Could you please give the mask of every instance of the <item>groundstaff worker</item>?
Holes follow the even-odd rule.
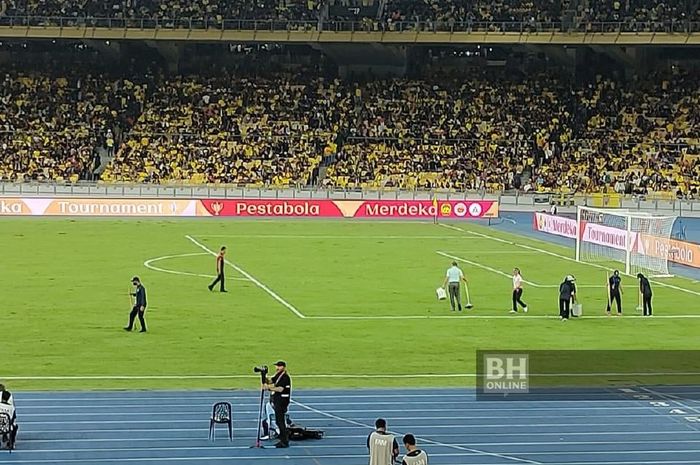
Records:
[[[570,315],[570,309],[571,301],[575,299],[575,291],[574,278],[569,274],[560,285],[559,290],[559,301],[560,319],[564,321],[568,320]]]
[[[459,311],[462,311],[460,292],[460,282],[468,283],[462,271],[458,266],[456,261],[453,261],[451,267],[447,270],[445,279],[443,283],[443,288],[447,287],[452,311],[455,311],[455,299]]]
[[[130,295],[135,296],[136,301],[130,313],[128,326],[124,328],[127,331],[131,331],[133,327],[135,318],[138,315],[141,326],[141,333],[146,332],[145,313],[147,304],[146,295],[146,290],[138,277],[132,277],[132,284],[135,288],[135,292]]]
[[[615,270],[608,280],[609,298],[606,311],[608,315],[610,315],[613,302],[616,302],[617,308],[617,314],[618,316],[622,314],[621,297],[622,292],[621,279],[619,271]]]
[[[524,312],[527,313],[528,309],[527,305],[521,300],[521,298],[523,291],[522,284],[523,280],[519,268],[514,268],[513,273],[513,281],[512,304],[512,308],[511,313],[517,313],[517,305],[522,306]]]
[[[403,442],[407,452],[402,461],[402,465],[428,465],[428,457],[426,453],[416,447],[416,442],[415,438],[413,434],[406,434],[403,438]]]
[[[386,420],[380,418],[375,421],[375,431],[370,434],[367,439],[367,446],[370,454],[369,465],[392,465],[398,456],[399,452],[399,448],[394,436],[386,431],[387,425]]]
[[[291,379],[286,369],[286,363],[282,361],[275,362],[276,371],[271,380],[267,380],[267,384],[263,385],[263,389],[271,391],[271,400],[275,414],[275,421],[279,430],[278,442],[274,447],[281,448],[285,448],[289,447],[289,440],[288,431],[285,418],[291,399]]]
[[[652,316],[652,306],[651,302],[652,298],[652,291],[649,280],[641,273],[636,276],[639,280],[640,288],[640,292],[642,296],[643,306],[643,316]]]

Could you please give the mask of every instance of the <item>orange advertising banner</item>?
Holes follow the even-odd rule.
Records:
[[[82,198],[78,197],[66,198],[0,198],[0,216],[30,215],[43,216],[80,216],[153,217],[197,216],[199,200],[157,199],[121,198],[117,199],[103,198]]]
[[[696,268],[700,268],[700,245],[678,240],[661,238],[654,236],[641,234],[641,252],[647,255],[662,258],[667,258],[671,262]]]

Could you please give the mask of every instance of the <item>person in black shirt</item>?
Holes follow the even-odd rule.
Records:
[[[611,311],[613,301],[616,302],[617,308],[617,314],[618,316],[622,314],[621,299],[622,290],[621,281],[620,275],[618,270],[615,270],[610,278],[609,277],[608,283],[609,297],[606,311],[609,316]]]
[[[133,327],[135,318],[138,315],[141,327],[141,332],[147,332],[145,320],[145,312],[147,304],[146,295],[146,290],[138,277],[132,277],[132,284],[135,288],[135,291],[131,295],[135,297],[135,303],[130,313],[128,326],[124,328],[127,331],[131,331]]]
[[[652,296],[652,292],[649,280],[641,273],[636,275],[639,280],[640,288],[640,292],[642,296],[643,304],[643,316],[652,316],[652,306],[651,302]]]
[[[575,293],[574,278],[570,275],[565,277],[564,281],[560,284],[559,291],[560,292],[559,301],[560,317],[562,321],[568,320],[570,313],[570,309],[571,301],[574,300],[575,302]]]
[[[271,400],[275,414],[275,420],[279,430],[279,442],[274,446],[278,448],[285,448],[289,447],[289,440],[288,431],[285,418],[291,398],[291,379],[286,369],[286,363],[282,361],[275,362],[276,372],[272,379],[266,379],[266,383],[262,388],[271,392]]]
[[[211,292],[218,282],[220,285],[220,292],[227,292],[225,288],[225,263],[226,247],[222,246],[219,253],[216,258],[216,264],[217,276],[215,280],[207,287]]]
[[[406,434],[403,438],[403,442],[406,449],[407,453],[404,457],[401,463],[403,465],[428,465],[428,457],[425,451],[421,450],[416,447],[416,440],[413,434]]]

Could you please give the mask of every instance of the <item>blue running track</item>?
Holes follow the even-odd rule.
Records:
[[[467,465],[568,464],[593,465],[700,464],[700,401],[672,395],[632,395],[628,400],[607,398],[598,400],[558,401],[553,400],[492,402],[476,401],[474,391],[465,389],[388,390],[297,390],[290,412],[295,423],[325,430],[327,438],[293,443],[289,449],[253,449],[258,410],[258,393],[246,391],[144,391],[19,393],[15,395],[21,429],[16,452],[0,451],[0,463],[24,464],[179,465],[364,465],[368,463],[365,440],[376,417],[387,418],[390,429],[398,434],[413,432],[429,455],[431,464]],[[215,443],[207,440],[210,410],[213,403],[222,400],[232,402],[234,410],[234,440],[230,443],[223,427],[219,429]]]

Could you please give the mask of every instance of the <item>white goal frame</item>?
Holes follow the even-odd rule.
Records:
[[[631,211],[622,209],[598,208],[583,206],[577,206],[576,262],[592,262],[582,252],[582,246],[589,244],[603,252],[599,255],[603,261],[617,261],[625,264],[624,273],[628,275],[635,274],[639,271],[643,272],[651,277],[672,277],[668,270],[668,265],[671,248],[670,243],[673,225],[678,216],[662,215],[654,215],[644,212]],[[591,240],[587,241],[584,236],[589,232],[583,230],[583,224],[590,221],[586,218],[581,217],[588,215],[599,215],[600,220],[591,223],[598,225],[600,229],[614,232],[618,231],[623,232],[624,245],[612,245],[597,243]],[[656,242],[661,241],[665,245],[664,252],[660,254],[646,248],[645,239],[647,243],[650,239]],[[619,225],[606,225],[605,220],[606,216],[618,219]]]

